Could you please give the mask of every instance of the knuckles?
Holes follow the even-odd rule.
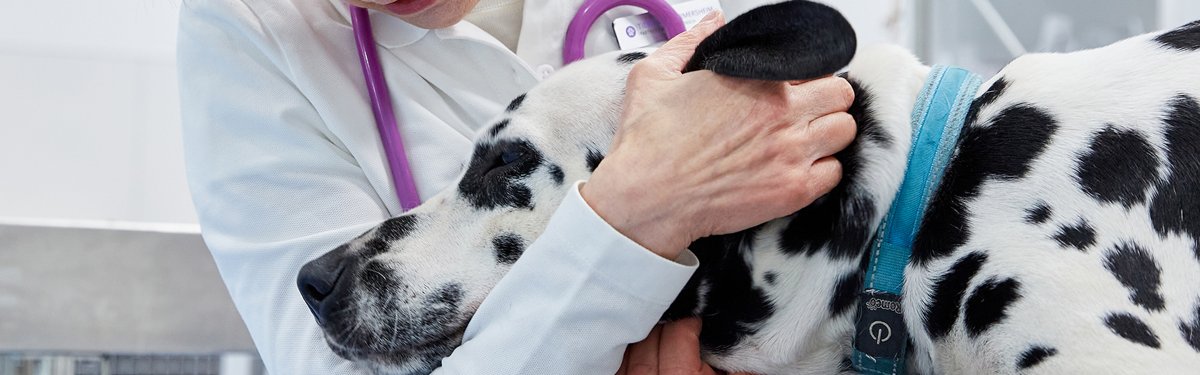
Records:
[[[853,116],[846,112],[835,112],[825,116],[820,120],[828,122],[826,132],[831,141],[838,143],[847,143],[847,141],[852,140],[856,132],[857,124]]]
[[[833,81],[829,90],[830,97],[834,99],[837,107],[837,110],[842,111],[848,110],[854,102],[855,94],[853,88],[847,80],[841,77],[834,77],[828,78]]]
[[[776,84],[762,86],[762,90],[758,94],[754,104],[761,109],[752,113],[764,117],[771,120],[785,122],[789,125],[793,122],[793,118],[797,108],[802,108],[805,104],[805,98],[792,90],[788,89],[786,85]]]
[[[628,93],[632,94],[638,92],[638,90],[650,76],[651,72],[654,68],[651,59],[653,57],[648,57],[637,62],[631,67],[626,80],[626,86]]]

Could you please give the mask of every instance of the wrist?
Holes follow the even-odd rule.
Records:
[[[595,173],[592,179],[580,186],[580,193],[585,202],[607,223],[621,234],[650,251],[666,259],[675,260],[691,241],[678,225],[681,221],[673,215],[669,206],[652,203],[659,200],[654,199],[655,189],[628,188],[606,178],[601,174],[599,179]]]

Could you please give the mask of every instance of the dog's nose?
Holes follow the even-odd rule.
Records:
[[[329,312],[336,309],[329,308],[337,304],[340,292],[346,289],[345,287],[339,288],[339,283],[349,262],[352,258],[352,254],[345,244],[336,249],[306,264],[300,271],[297,281],[300,294],[319,324],[323,326],[329,317]]]

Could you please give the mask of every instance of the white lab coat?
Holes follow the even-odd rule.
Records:
[[[187,171],[203,234],[231,295],[271,374],[359,374],[367,371],[333,354],[295,288],[295,278],[301,265],[401,211],[389,179],[355,50],[347,10],[340,0],[302,1],[185,0],[180,19],[178,56]],[[565,198],[544,232],[492,291],[469,324],[463,345],[444,361],[439,373],[569,374],[582,373],[612,374],[626,344],[643,338],[686,282],[697,264],[689,252],[676,263],[659,258],[611,228],[587,206],[576,190]],[[470,154],[472,135],[511,100],[560,67],[562,33],[582,0],[527,0],[517,54],[466,21],[444,30],[423,30],[384,14],[373,14],[374,31],[420,196],[425,200],[455,182]],[[588,52],[616,49],[607,17],[590,30]],[[765,1],[725,1],[725,12],[731,17]]]

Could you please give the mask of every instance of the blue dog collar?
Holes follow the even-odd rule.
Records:
[[[901,293],[904,271],[911,255],[914,238],[923,218],[927,204],[939,183],[956,145],[970,105],[982,82],[980,77],[966,70],[954,67],[934,66],[916,103],[912,117],[913,138],[906,171],[900,188],[872,243],[863,288],[860,295],[851,362],[855,370],[865,374],[905,374],[908,339],[902,314]]]

